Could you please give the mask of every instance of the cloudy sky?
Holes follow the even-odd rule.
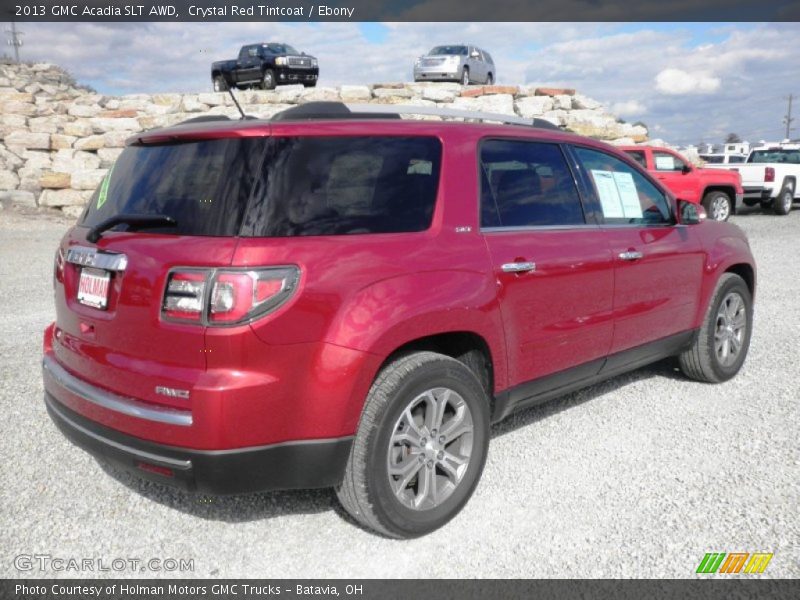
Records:
[[[108,23],[24,23],[22,59],[54,62],[68,69],[79,81],[107,94],[178,91],[182,92],[211,90],[209,67],[211,61],[235,57],[241,44],[262,41],[284,41],[321,59],[321,85],[410,80],[413,59],[437,43],[470,42],[490,50],[498,66],[497,83],[532,83],[573,87],[605,104],[618,116],[630,122],[641,120],[649,126],[652,135],[676,144],[720,141],[731,131],[750,141],[782,139],[788,94],[800,95],[800,23],[622,23]],[[798,117],[793,137],[800,136],[800,98],[794,111]]]

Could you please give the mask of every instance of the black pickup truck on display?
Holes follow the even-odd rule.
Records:
[[[307,87],[315,87],[319,74],[318,62],[315,57],[299,52],[290,45],[281,43],[260,43],[242,46],[237,59],[213,62],[211,69],[211,76],[215,91],[225,91],[236,86],[240,89],[258,87],[265,89],[274,89],[277,84],[301,83]]]

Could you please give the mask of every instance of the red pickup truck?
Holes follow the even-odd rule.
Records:
[[[644,146],[622,146],[619,148],[649,171],[678,198],[698,204],[702,204],[710,218],[720,221],[726,221],[730,215],[735,213],[744,196],[740,176],[737,172],[706,169],[693,166],[687,159],[678,153],[667,148]]]

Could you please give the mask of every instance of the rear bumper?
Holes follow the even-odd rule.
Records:
[[[767,188],[760,186],[744,186],[743,188],[744,192],[743,197],[745,199],[752,199],[765,200],[771,198],[773,190],[772,188]]]
[[[215,494],[230,494],[283,489],[298,489],[328,487],[338,484],[342,480],[352,441],[352,436],[333,439],[279,443],[272,445],[221,450],[196,450],[161,444],[137,438],[100,425],[67,408],[46,391],[44,398],[49,415],[68,439],[81,448],[121,469],[146,479],[186,489]]]

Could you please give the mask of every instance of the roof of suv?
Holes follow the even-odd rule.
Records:
[[[402,119],[387,106],[387,113],[350,113],[342,103],[315,103],[337,105],[345,109],[345,114],[337,109],[329,113],[317,113],[305,114],[297,109],[305,105],[284,111],[271,119],[248,118],[237,120],[222,116],[198,117],[169,127],[154,129],[137,134],[128,139],[126,143],[161,143],[181,140],[260,136],[268,135],[276,131],[306,133],[311,129],[318,133],[350,135],[354,134],[373,135],[379,134],[396,135],[403,133],[411,135],[437,135],[445,131],[464,130],[477,131],[484,135],[523,137],[544,138],[561,141],[579,142],[608,148],[607,144],[561,130],[549,122],[536,119],[530,125],[504,124],[483,121],[477,123],[458,121],[441,121]]]

